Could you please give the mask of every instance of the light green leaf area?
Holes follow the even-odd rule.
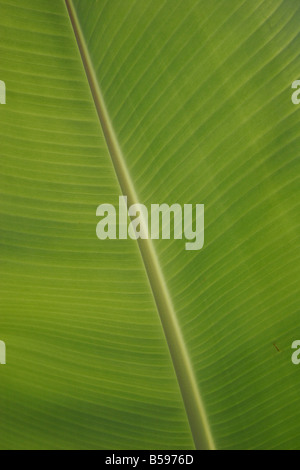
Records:
[[[92,0],[68,0],[69,14],[63,0],[0,1],[0,79],[8,83],[7,105],[0,107],[1,134],[0,139],[0,339],[7,344],[7,366],[0,366],[0,448],[182,449],[213,447],[220,449],[299,449],[300,434],[299,369],[291,363],[291,343],[299,337],[299,171],[300,113],[291,101],[291,83],[300,77],[299,0]],[[96,207],[103,202],[117,205],[123,182],[108,141],[112,134],[138,200],[148,206],[154,203],[205,204],[205,247],[199,251],[185,251],[185,240],[154,240],[154,252],[132,241],[96,240]],[[101,97],[110,126],[102,132],[95,93],[90,93],[88,77]],[[191,412],[188,389],[192,400],[201,404],[198,414]],[[160,297],[170,299],[170,316]],[[172,337],[172,320],[178,325],[178,336]],[[157,264],[162,283],[150,266]],[[75,36],[83,48],[80,55]],[[71,11],[74,32],[68,16]]]

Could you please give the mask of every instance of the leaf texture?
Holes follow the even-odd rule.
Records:
[[[289,359],[299,317],[299,112],[291,101],[291,83],[299,77],[299,2],[295,0],[209,0],[101,0],[95,1],[67,0],[76,18],[102,100],[136,198],[148,206],[154,203],[205,203],[205,248],[198,252],[184,251],[184,240],[154,240],[153,251],[172,307],[195,384],[203,406],[204,432],[218,449],[298,449],[300,436],[299,373]],[[8,85],[7,106],[1,106],[0,213],[0,339],[7,343],[7,366],[1,367],[1,448],[26,448],[193,449],[193,433],[183,381],[173,354],[179,344],[171,345],[157,299],[160,284],[154,285],[145,256],[134,241],[98,241],[95,235],[95,208],[102,202],[115,204],[124,189],[104,127],[99,125],[95,96],[88,83],[64,2],[59,0],[1,1],[0,33],[1,77]]]

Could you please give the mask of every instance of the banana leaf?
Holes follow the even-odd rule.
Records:
[[[299,304],[299,173],[300,111],[292,101],[292,84],[300,75],[299,0],[129,0],[0,0],[0,78],[6,85],[6,105],[0,105],[0,340],[6,344],[6,365],[0,365],[0,449],[299,449],[300,430],[299,369],[291,362],[293,340],[298,340]],[[185,240],[99,240],[96,235],[96,210],[99,204],[117,205],[121,195],[126,195],[130,204],[205,204],[205,246],[199,251],[185,251]]]

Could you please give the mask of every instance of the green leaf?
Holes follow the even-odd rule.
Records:
[[[299,111],[291,101],[291,83],[299,77],[299,2],[295,0],[209,0],[108,0],[94,1],[72,0],[30,0],[25,2],[0,0],[0,77],[7,85],[7,104],[0,106],[1,137],[0,182],[0,339],[7,344],[7,364],[0,367],[1,387],[0,422],[1,448],[192,449],[298,449],[300,436],[299,373],[291,361],[291,344],[297,337],[297,306],[299,302]],[[113,240],[99,241],[96,237],[96,207],[104,202],[117,206],[120,194],[128,195],[129,203],[205,204],[205,247],[199,251],[185,251],[185,240]]]

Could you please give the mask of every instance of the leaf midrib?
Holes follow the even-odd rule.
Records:
[[[214,450],[215,446],[199,389],[189,355],[167,286],[152,241],[139,239],[138,244],[142,259],[155,301],[173,363],[196,448],[200,450]],[[66,0],[66,5],[91,90],[94,102],[101,126],[118,180],[123,194],[127,196],[129,205],[138,203],[138,198],[119,143],[114,130],[97,78],[93,65],[72,0]]]

